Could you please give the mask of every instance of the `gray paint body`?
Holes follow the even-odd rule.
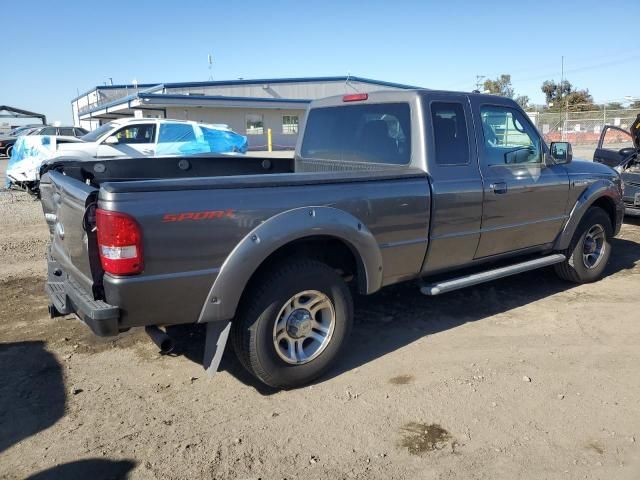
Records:
[[[373,165],[355,162],[329,162],[295,156],[295,173],[217,177],[176,178],[107,182],[96,188],[77,185],[79,181],[54,171],[42,177],[44,212],[66,216],[65,229],[78,228],[78,212],[95,197],[100,208],[128,213],[138,221],[143,231],[145,271],[133,277],[117,277],[90,270],[92,262],[78,258],[77,252],[91,247],[91,239],[82,241],[77,231],[69,245],[55,233],[55,220],[51,220],[54,256],[87,290],[102,282],[105,302],[120,307],[119,327],[232,320],[247,282],[265,260],[279,248],[304,238],[334,238],[346,244],[357,260],[361,293],[372,293],[386,285],[505,258],[565,249],[588,206],[604,198],[613,205],[615,233],[621,228],[622,208],[619,175],[610,168],[582,161],[558,166],[551,161],[543,141],[545,164],[534,166],[490,166],[483,155],[479,108],[483,104],[502,105],[518,110],[516,102],[498,97],[448,92],[411,91],[370,93],[368,102],[408,102],[411,108],[411,164],[404,166]],[[464,106],[470,142],[470,162],[464,166],[438,165],[434,162],[433,131],[429,110],[431,101],[459,102]],[[232,209],[235,214],[209,221],[162,222],[164,214]],[[310,108],[343,105],[341,97],[315,101]],[[499,181],[508,185],[507,195],[495,194],[490,185]],[[53,198],[57,198],[68,207],[55,210]],[[145,171],[146,179],[155,177]]]

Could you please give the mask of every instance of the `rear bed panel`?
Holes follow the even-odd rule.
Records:
[[[428,179],[424,173],[406,175],[401,178],[375,174],[366,179],[319,179],[317,174],[278,175],[265,179],[238,178],[181,180],[182,188],[177,190],[177,180],[109,183],[100,188],[98,208],[122,212],[134,216],[142,228],[145,269],[142,274],[130,277],[104,276],[105,301],[121,308],[123,326],[195,322],[220,268],[235,246],[257,226],[279,213],[304,206],[327,206],[346,211],[363,222],[376,238],[384,260],[384,276],[391,280],[415,276],[423,260],[426,249],[430,195]]]

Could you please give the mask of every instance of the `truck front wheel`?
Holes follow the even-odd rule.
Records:
[[[243,297],[238,316],[234,322],[232,339],[237,356],[246,368],[262,382],[276,388],[293,388],[307,384],[326,372],[344,348],[351,330],[353,319],[353,306],[350,292],[340,275],[327,265],[318,261],[306,259],[298,259],[273,267],[255,281]]]
[[[614,233],[609,216],[600,207],[591,207],[586,213],[575,232],[568,249],[563,252],[567,258],[564,262],[555,265],[555,271],[560,278],[577,283],[587,283],[595,281],[602,277],[611,255],[611,248],[610,239]]]

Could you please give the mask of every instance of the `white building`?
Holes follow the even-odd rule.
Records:
[[[351,76],[347,77],[330,77],[267,79],[151,84],[98,86],[72,100],[73,124],[91,130],[113,119],[126,117],[149,118],[167,118],[227,124],[236,132],[247,135],[250,149],[257,150],[267,149],[267,130],[271,128],[273,149],[292,149],[297,141],[298,126],[302,121],[308,103],[314,99],[341,94],[367,92],[384,89],[409,89],[417,87]]]

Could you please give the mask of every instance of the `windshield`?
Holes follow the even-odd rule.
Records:
[[[34,127],[24,126],[23,127],[19,127],[10,132],[10,135],[14,136],[18,136],[24,134]]]
[[[94,142],[98,140],[102,136],[116,126],[116,124],[112,122],[109,122],[79,138],[82,140],[88,142]]]

